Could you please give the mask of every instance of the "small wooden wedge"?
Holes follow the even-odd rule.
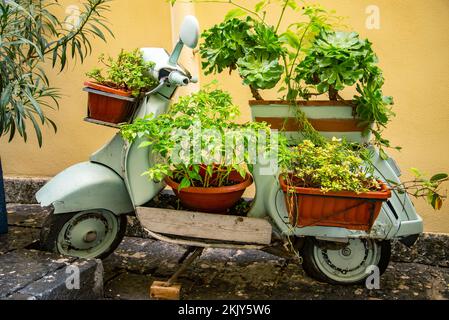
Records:
[[[180,284],[173,284],[169,286],[167,286],[167,282],[158,281],[154,281],[150,288],[150,296],[152,299],[163,300],[180,300],[180,297],[182,285]]]
[[[180,300],[182,285],[178,283],[175,283],[180,275],[202,254],[204,248],[196,248],[193,250],[189,250],[187,254],[181,260],[182,264],[176,272],[167,282],[157,281],[153,282],[150,288],[150,298],[160,300]],[[188,258],[188,253],[193,252],[193,253]]]

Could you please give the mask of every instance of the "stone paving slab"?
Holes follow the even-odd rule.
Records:
[[[80,284],[79,289],[68,290],[66,282],[67,278],[72,271],[68,273],[65,266],[50,273],[38,280],[31,283],[16,294],[10,297],[10,299],[19,299],[23,300],[25,296],[27,300],[31,299],[36,300],[94,300],[103,299],[104,295],[103,288],[103,268],[101,260],[77,260],[70,263],[70,267],[74,267],[78,268],[80,276]]]
[[[73,258],[69,258],[49,253],[33,250],[19,249],[0,255],[0,300],[10,299],[15,300],[66,300],[103,299],[103,268],[101,260],[85,260]],[[80,278],[80,285],[79,289],[73,290],[68,289],[66,283],[68,276],[73,273],[67,273],[67,266],[78,267]]]
[[[7,253],[11,251],[27,247],[31,245],[39,239],[40,229],[27,228],[15,227],[9,227],[9,233],[4,235],[0,235],[0,255]]]

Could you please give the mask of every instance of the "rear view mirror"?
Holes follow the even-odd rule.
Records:
[[[199,39],[200,28],[199,27],[199,23],[196,17],[189,15],[190,16],[186,16],[182,24],[180,31],[180,38],[183,43],[184,44],[188,47],[192,49],[194,49],[197,47]]]

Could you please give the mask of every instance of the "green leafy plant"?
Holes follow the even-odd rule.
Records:
[[[152,62],[146,62],[143,58],[143,53],[138,49],[128,52],[122,50],[116,59],[109,57],[107,58],[103,55],[100,56],[99,61],[100,62],[107,67],[106,74],[105,76],[103,70],[96,68],[86,74],[87,76],[99,83],[106,86],[127,91],[131,91],[133,96],[138,96],[143,91],[149,91],[157,85],[157,80],[150,74],[149,70],[153,68],[155,64]]]
[[[180,184],[180,189],[191,187],[220,187],[235,183],[231,179],[231,172],[238,172],[242,178],[246,177],[247,169],[254,161],[251,154],[248,150],[250,145],[255,146],[260,133],[270,135],[270,129],[266,124],[252,122],[244,124],[238,124],[233,121],[239,114],[239,107],[234,105],[229,94],[221,90],[208,87],[188,96],[184,96],[180,98],[179,102],[171,106],[168,112],[156,118],[138,119],[133,124],[122,126],[121,135],[128,141],[133,141],[138,138],[145,139],[139,147],[146,147],[151,146],[152,154],[155,160],[155,165],[144,173],[151,180],[161,181],[165,176],[170,176]],[[230,136],[236,144],[228,144]]]
[[[281,92],[285,92],[283,97],[292,100],[307,93],[307,89],[299,86],[295,78],[296,68],[300,61],[305,49],[309,46],[320,31],[341,25],[342,18],[336,16],[333,11],[329,12],[320,6],[306,4],[301,1],[286,0],[272,1],[265,0],[257,3],[254,8],[248,8],[232,0],[226,1],[203,1],[199,0],[194,2],[204,2],[225,3],[235,7],[225,17],[224,21],[205,31],[202,36],[204,40],[200,47],[203,68],[206,74],[220,73],[227,69],[231,72],[237,69],[245,84],[250,87],[253,97],[257,100],[263,100],[259,90],[271,89],[282,83]],[[299,14],[303,19],[290,25],[284,30],[280,30],[283,21],[287,10],[291,10]],[[272,12],[273,5],[280,5],[282,14],[276,18],[276,24],[269,24],[268,13]]]
[[[364,151],[354,151],[349,148],[339,140],[334,139],[334,141],[318,146],[307,139],[296,147],[284,149],[282,168],[282,175],[289,181],[291,186],[307,188],[318,188],[325,192],[351,191],[359,193],[377,190],[379,187],[379,183],[373,176],[373,169],[369,166],[364,166],[363,156],[359,153]]]
[[[281,172],[289,187],[317,188],[325,192],[350,191],[360,193],[378,190],[380,186],[376,176],[374,168],[370,160],[371,156],[368,150],[359,146],[346,143],[334,138],[331,142],[319,145],[307,140],[294,147],[289,147],[284,141],[280,145],[280,153],[279,157]],[[442,185],[449,180],[449,175],[445,173],[436,174],[429,179],[417,169],[411,169],[415,177],[412,181],[398,183],[394,181],[387,181],[392,189],[402,194],[406,193],[416,198],[425,198],[429,204],[436,210],[440,210],[446,197],[441,190]]]
[[[44,114],[44,108],[55,109],[59,107],[58,100],[61,96],[59,90],[51,86],[43,67],[45,63],[51,62],[50,66],[57,67],[62,71],[67,67],[69,58],[78,59],[82,62],[92,52],[91,38],[96,37],[106,40],[105,32],[112,34],[106,23],[104,15],[109,9],[109,0],[86,0],[77,25],[68,25],[68,22],[60,19],[53,13],[59,5],[57,1],[37,0],[0,1],[0,86],[1,90],[0,105],[0,136],[9,135],[9,141],[13,140],[17,132],[26,142],[28,137],[28,125],[32,125],[40,146],[42,142],[41,126],[48,124],[56,131],[56,124]]]
[[[382,147],[390,147],[390,142],[381,136],[382,131],[394,115],[390,107],[393,103],[393,98],[383,95],[384,78],[381,70],[378,66],[378,59],[372,48],[372,43],[365,39],[361,39],[356,32],[322,31],[315,40],[304,60],[297,67],[297,74],[296,78],[298,82],[304,80],[306,84],[315,86],[319,94],[328,93],[330,100],[344,99],[340,96],[340,91],[355,85],[358,93],[353,100],[357,113],[362,125],[368,128],[365,133],[373,132],[376,144],[380,147],[383,158],[388,159]],[[374,122],[375,128],[371,127]]]

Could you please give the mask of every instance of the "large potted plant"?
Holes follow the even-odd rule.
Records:
[[[279,178],[280,185],[285,194],[285,200],[291,224],[296,227],[324,226],[339,227],[355,230],[369,231],[379,215],[383,203],[391,197],[393,190],[403,193],[407,193],[417,198],[426,198],[429,204],[436,210],[440,210],[445,197],[440,189],[441,185],[448,181],[448,175],[444,173],[438,174],[428,179],[420,172],[414,168],[415,179],[400,184],[389,181],[383,182],[376,177],[374,168],[368,160],[370,157],[368,149],[358,147],[353,144],[348,144],[334,137],[331,142],[326,142],[320,145],[316,145],[308,139],[293,147],[289,147],[285,142],[280,144],[280,157],[281,170]],[[386,183],[390,184],[389,188]]]
[[[266,124],[256,123],[237,124],[233,121],[239,114],[239,108],[233,104],[229,94],[220,90],[207,88],[188,96],[181,97],[178,103],[172,105],[167,113],[153,119],[140,119],[129,125],[122,126],[121,132],[126,140],[132,141],[138,137],[145,137],[146,141],[142,143],[141,147],[151,147],[155,165],[145,173],[152,181],[165,181],[173,190],[185,208],[210,213],[225,213],[240,200],[244,192],[253,182],[252,176],[248,172],[248,165],[252,164],[256,155],[247,152],[250,144],[254,146],[260,133],[269,134],[270,130]]]
[[[127,122],[133,111],[132,107],[143,91],[149,91],[157,85],[157,80],[151,75],[150,70],[154,67],[154,63],[145,61],[142,53],[139,49],[129,52],[122,50],[116,59],[111,58],[107,58],[102,54],[98,60],[106,67],[106,70],[96,68],[86,74],[88,77],[94,80],[85,82],[89,94],[88,101],[89,118],[92,119],[109,123],[116,124]]]
[[[236,7],[226,15],[223,22],[214,26],[203,33],[204,41],[200,49],[203,68],[206,74],[238,71],[245,85],[249,86],[254,98],[250,103],[253,120],[268,122],[272,128],[285,131],[288,137],[296,141],[307,138],[319,143],[324,141],[323,136],[327,138],[340,137],[353,142],[364,143],[370,140],[370,131],[376,125],[384,126],[392,114],[387,107],[393,100],[389,97],[383,97],[381,89],[383,82],[382,74],[376,65],[377,59],[369,41],[360,39],[356,33],[334,32],[334,30],[345,28],[340,17],[318,5],[304,5],[292,0],[285,0],[277,2],[259,1],[254,8],[248,8],[233,1],[226,2]],[[351,100],[343,99],[338,92],[344,88],[357,85],[360,95]],[[264,100],[260,90],[278,88],[281,95],[278,100]],[[297,12],[298,20],[282,29],[288,9]],[[281,13],[280,18],[270,19],[273,7],[280,5]],[[313,97],[329,92],[329,98],[321,100],[310,100]],[[376,141],[388,144],[380,135],[376,129]],[[306,72],[311,66],[313,71]],[[269,21],[276,21],[272,25]]]
[[[383,203],[391,197],[393,191],[400,193],[407,193],[414,197],[427,199],[428,204],[437,210],[441,209],[445,196],[441,190],[441,185],[448,181],[448,175],[444,173],[436,174],[429,179],[416,169],[412,169],[415,177],[412,181],[397,183],[390,181],[383,182],[375,174],[375,168],[368,160],[370,156],[370,151],[355,144],[349,144],[339,139],[334,138],[330,141],[316,146],[311,140],[306,140],[293,147],[289,146],[285,139],[281,140],[279,157],[281,170],[279,177],[279,183],[285,195],[285,201],[292,225],[301,228],[315,226],[340,227],[355,230],[369,231],[379,215]]]
[[[390,107],[393,103],[393,98],[389,96],[384,96],[382,88],[385,81],[381,70],[377,64],[378,59],[372,48],[372,44],[367,39],[361,39],[356,32],[343,32],[322,30],[308,50],[305,58],[297,67],[296,81],[304,81],[308,85],[312,85],[316,88],[317,94],[328,94],[331,103],[343,103],[354,107],[353,119],[347,122],[348,126],[352,125],[355,130],[362,133],[358,142],[362,141],[369,142],[370,133],[374,133],[374,142],[380,148],[381,156],[386,159],[388,158],[383,150],[383,147],[390,147],[389,141],[383,138],[381,133],[394,115]],[[344,101],[339,93],[347,87],[355,87],[357,92],[352,101]]]
[[[314,145],[311,141],[306,140],[292,149],[284,149],[289,155],[284,155],[280,158],[288,160],[283,164],[283,170],[280,176],[280,184],[285,194],[286,203],[292,225],[296,227],[323,226],[341,227],[356,230],[362,230],[369,231],[379,214],[383,203],[391,197],[391,191],[386,185],[375,178],[369,168],[363,165],[363,158],[357,151],[351,150],[339,140],[334,139],[319,146]]]

